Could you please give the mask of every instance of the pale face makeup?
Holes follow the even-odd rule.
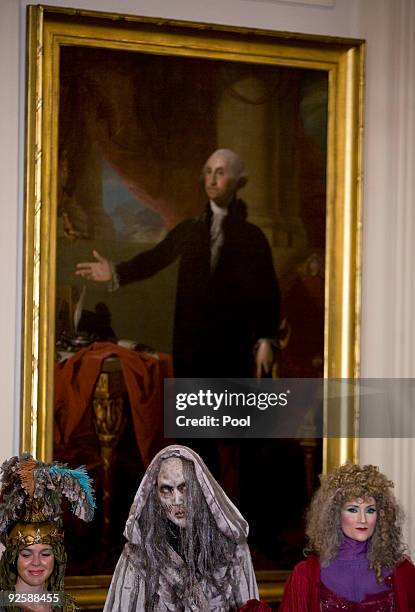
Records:
[[[219,153],[215,153],[207,160],[204,170],[204,184],[206,193],[209,199],[222,208],[226,208],[233,198],[235,193],[236,181],[230,171],[228,161],[225,156]]]
[[[376,524],[377,519],[376,502],[372,496],[365,499],[361,498],[352,499],[344,504],[341,511],[341,527],[344,534],[352,539],[363,542],[368,540],[373,534]]]
[[[182,528],[186,526],[186,486],[183,471],[183,464],[181,459],[177,458],[170,458],[163,461],[161,465],[157,480],[157,490],[160,501],[170,521]]]
[[[22,549],[19,553],[17,561],[17,567],[18,577],[16,583],[16,589],[23,593],[26,590],[32,590],[37,587],[45,587],[48,579],[52,573],[54,566],[54,554],[51,546],[44,544],[35,544]]]

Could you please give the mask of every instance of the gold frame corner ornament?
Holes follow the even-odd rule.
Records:
[[[359,374],[361,261],[362,155],[364,75],[364,44],[362,40],[294,34],[161,19],[127,16],[45,6],[29,6],[28,11],[25,212],[23,331],[21,450],[31,451],[38,459],[51,460],[53,449],[53,411],[47,408],[53,405],[54,344],[57,192],[57,155],[60,47],[64,44],[112,49],[139,50],[163,54],[246,61],[290,67],[303,67],[327,72],[329,85],[328,124],[325,334],[325,378],[357,378]],[[323,448],[324,472],[347,460],[358,461],[358,400],[346,414],[330,415],[341,423],[340,438],[324,438]],[[101,605],[109,577],[70,578],[68,586],[86,609]],[[280,597],[287,572],[262,572],[259,578],[262,593],[269,601]]]

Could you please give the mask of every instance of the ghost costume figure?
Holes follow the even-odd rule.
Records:
[[[213,477],[200,457],[189,448],[176,445],[166,448],[156,455],[146,472],[134,500],[124,531],[127,542],[116,567],[103,612],[160,611],[175,611],[222,612],[235,610],[250,599],[259,597],[247,540],[248,525]]]

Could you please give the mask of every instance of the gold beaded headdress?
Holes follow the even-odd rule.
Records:
[[[36,544],[48,544],[52,546],[58,542],[63,541],[64,534],[57,524],[50,522],[18,522],[13,527],[7,539],[7,543],[13,546],[17,545],[20,551],[23,548]]]
[[[75,515],[86,521],[92,521],[95,505],[90,479],[84,467],[72,470],[59,463],[48,464],[36,460],[30,455],[26,453],[18,457],[13,457],[1,466],[2,482],[0,493],[0,541],[7,546],[17,545],[19,549],[38,543],[48,544],[52,545],[63,540],[63,532],[61,527],[62,505],[62,497],[67,498]]]

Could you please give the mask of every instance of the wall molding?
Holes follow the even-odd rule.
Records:
[[[396,51],[394,55],[394,69],[395,81],[392,85],[394,94],[393,105],[393,128],[392,141],[393,163],[391,173],[394,180],[394,188],[391,201],[391,210],[396,212],[395,223],[396,234],[394,259],[396,276],[394,284],[395,307],[393,324],[396,341],[393,346],[393,375],[399,377],[415,377],[415,329],[414,316],[415,294],[414,264],[415,258],[415,209],[414,205],[415,187],[415,170],[414,165],[415,151],[415,4],[412,0],[394,0],[394,15],[392,23],[392,34]]]
[[[386,378],[415,378],[415,284],[414,271],[415,251],[415,83],[415,3],[411,0],[368,0],[360,10],[361,36],[369,40],[367,49],[366,166],[363,231],[364,236],[363,247],[364,257],[362,337],[362,377],[380,376]],[[397,496],[404,508],[406,516],[405,535],[410,548],[415,553],[415,498],[412,485],[415,468],[415,441],[411,438],[400,439],[394,438],[385,439],[361,438],[360,443],[360,462],[377,464],[395,483]],[[376,2],[378,13],[373,9]]]
[[[302,7],[313,6],[322,7],[326,7],[324,8],[330,7],[335,8],[335,0],[244,0],[247,1],[264,2],[278,4],[282,4],[301,5]]]

